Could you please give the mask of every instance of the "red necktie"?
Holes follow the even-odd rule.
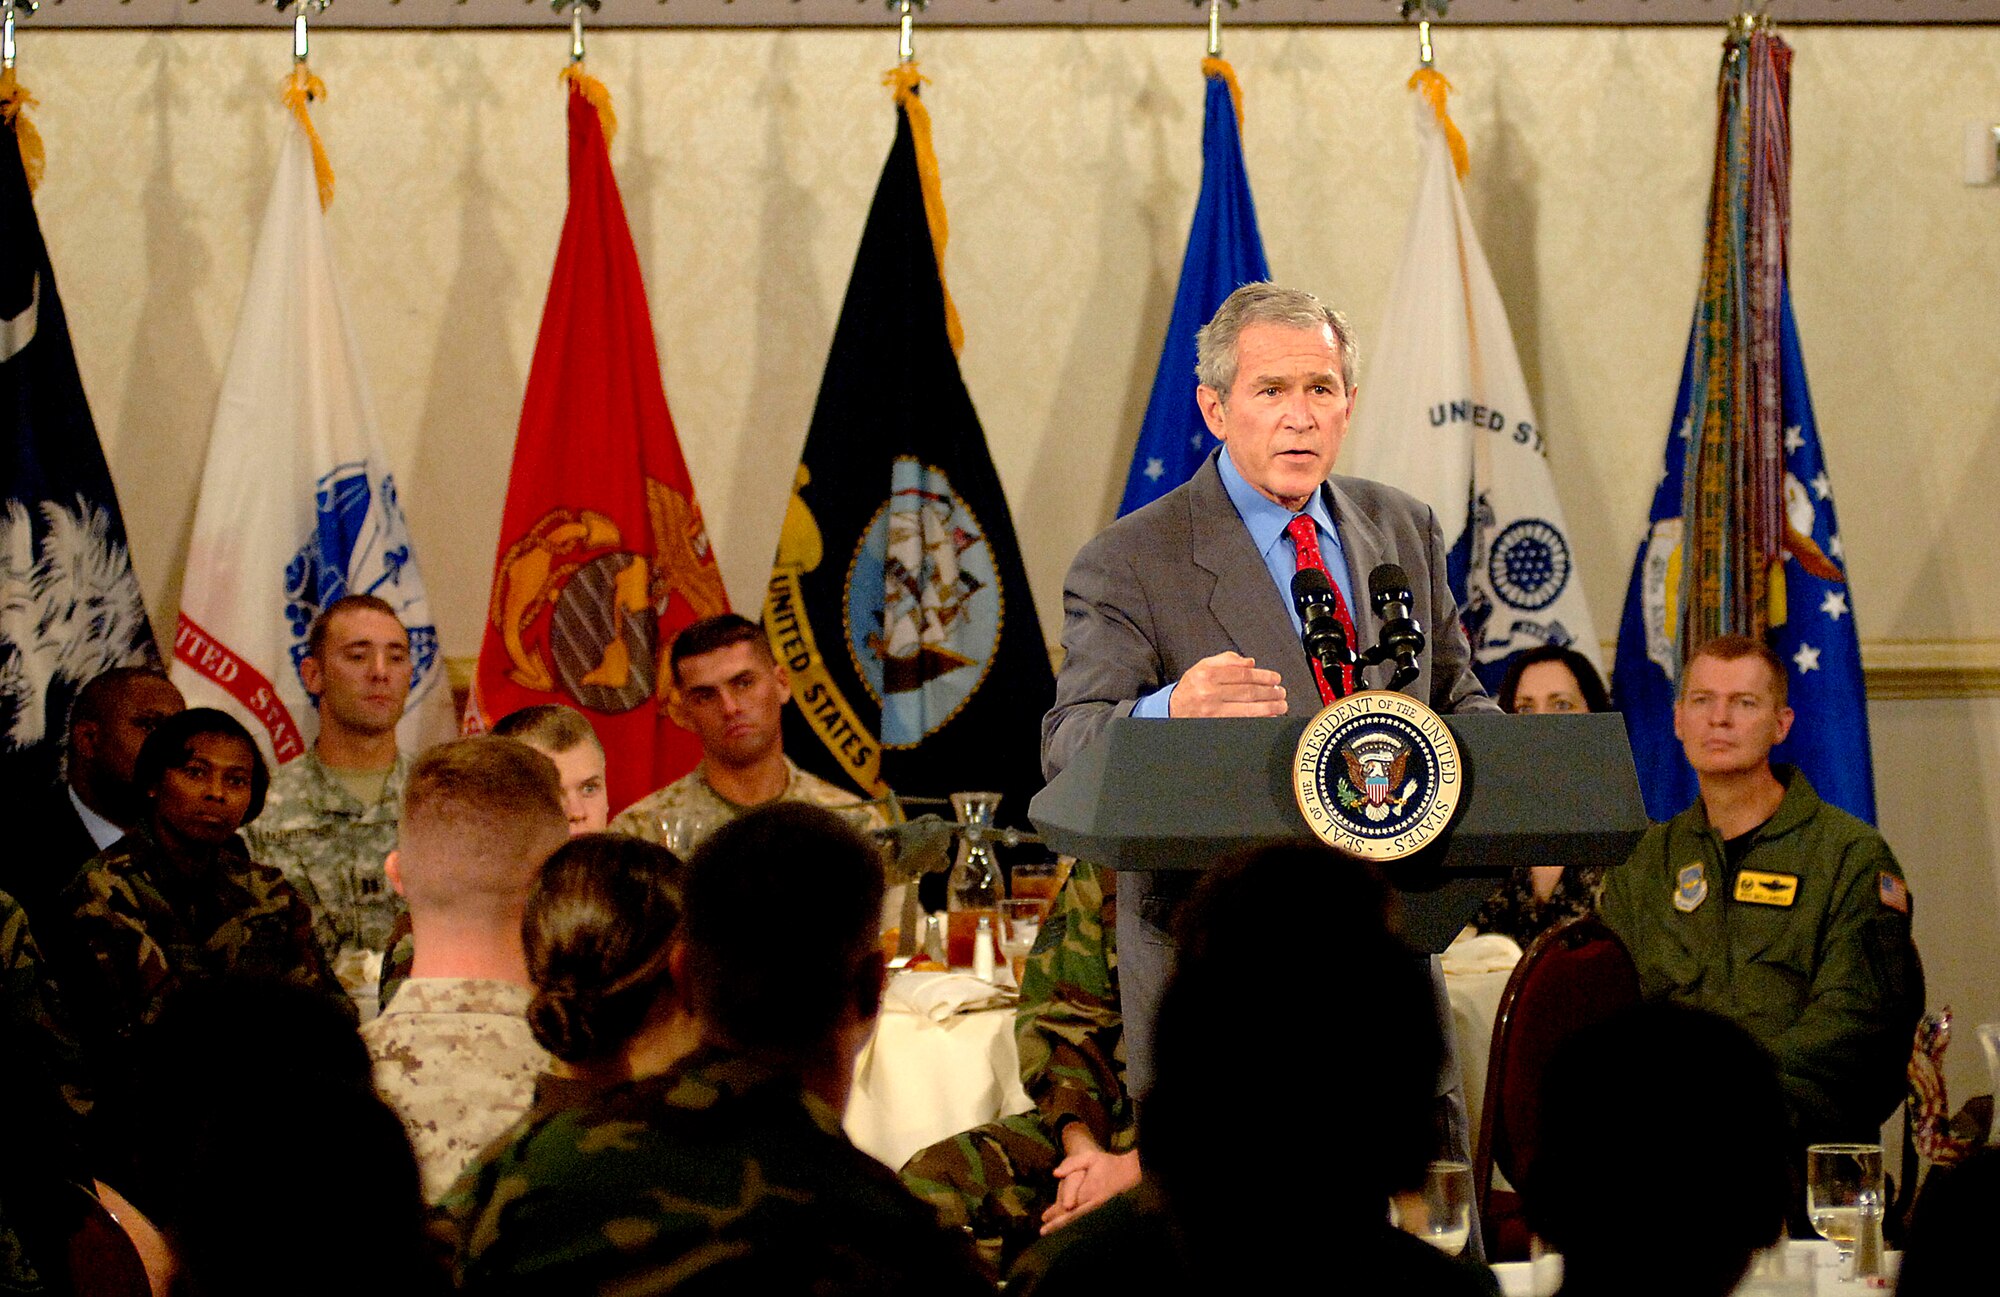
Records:
[[[1351,651],[1357,642],[1356,628],[1338,583],[1333,580],[1324,562],[1318,544],[1315,523],[1309,515],[1302,513],[1293,518],[1287,528],[1294,544],[1297,570],[1315,569],[1327,575],[1333,590],[1336,618],[1345,635]],[[1334,702],[1334,694],[1318,661],[1313,660],[1312,669],[1323,703]],[[1342,665],[1341,696],[1354,692],[1355,679],[1353,665]]]

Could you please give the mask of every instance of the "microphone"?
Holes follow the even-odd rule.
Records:
[[[1392,690],[1399,689],[1415,679],[1419,673],[1415,658],[1426,646],[1425,632],[1411,612],[1412,599],[1407,574],[1398,564],[1386,563],[1373,568],[1369,577],[1370,601],[1382,625],[1377,647],[1371,655],[1375,661],[1394,660],[1397,665],[1388,687]]]
[[[1319,664],[1326,681],[1322,701],[1329,704],[1341,696],[1342,666],[1353,664],[1356,658],[1336,613],[1336,595],[1328,575],[1320,569],[1308,567],[1296,571],[1291,584],[1292,597],[1301,620],[1302,643],[1309,657]]]

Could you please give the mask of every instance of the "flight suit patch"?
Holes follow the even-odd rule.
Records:
[[[1788,908],[1793,905],[1797,896],[1799,880],[1798,875],[1748,870],[1743,870],[1738,876],[1733,894],[1735,901]]]
[[[1884,870],[1879,877],[1879,896],[1883,906],[1906,915],[1910,913],[1910,893],[1904,880]]]
[[[1708,885],[1703,862],[1695,861],[1677,873],[1677,888],[1674,898],[1675,908],[1684,913],[1691,913],[1704,902],[1708,894]]]

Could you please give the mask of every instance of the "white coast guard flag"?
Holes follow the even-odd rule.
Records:
[[[1437,514],[1449,547],[1448,570],[1482,679],[1496,687],[1510,655],[1548,642],[1571,645],[1596,664],[1599,648],[1503,305],[1471,222],[1459,180],[1464,146],[1443,110],[1443,77],[1428,68],[1411,79],[1421,158],[1418,193],[1383,324],[1377,334],[1340,471],[1398,486],[1428,503]]]
[[[214,421],[184,581],[171,676],[193,706],[219,706],[243,719],[270,757],[281,764],[303,754],[317,734],[317,714],[297,672],[309,625],[320,608],[346,593],[371,593],[393,605],[410,633],[414,682],[398,741],[410,753],[455,732],[443,658],[396,489],[375,433],[372,406],[340,298],[310,144],[299,121],[287,113],[277,171],[258,239]]]

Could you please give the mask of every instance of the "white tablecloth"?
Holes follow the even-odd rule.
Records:
[[[1521,952],[1518,946],[1504,938],[1482,936],[1469,941],[1462,939],[1441,957],[1452,1015],[1454,1039],[1467,1104],[1471,1144],[1476,1148],[1482,1115],[1493,1029],[1502,995]]]
[[[898,1006],[892,998],[885,1005],[874,1035],[857,1059],[851,1096],[843,1127],[856,1146],[893,1168],[899,1168],[915,1152],[950,1135],[1033,1107],[1020,1082],[1012,1008],[961,1013],[938,1022]]]

